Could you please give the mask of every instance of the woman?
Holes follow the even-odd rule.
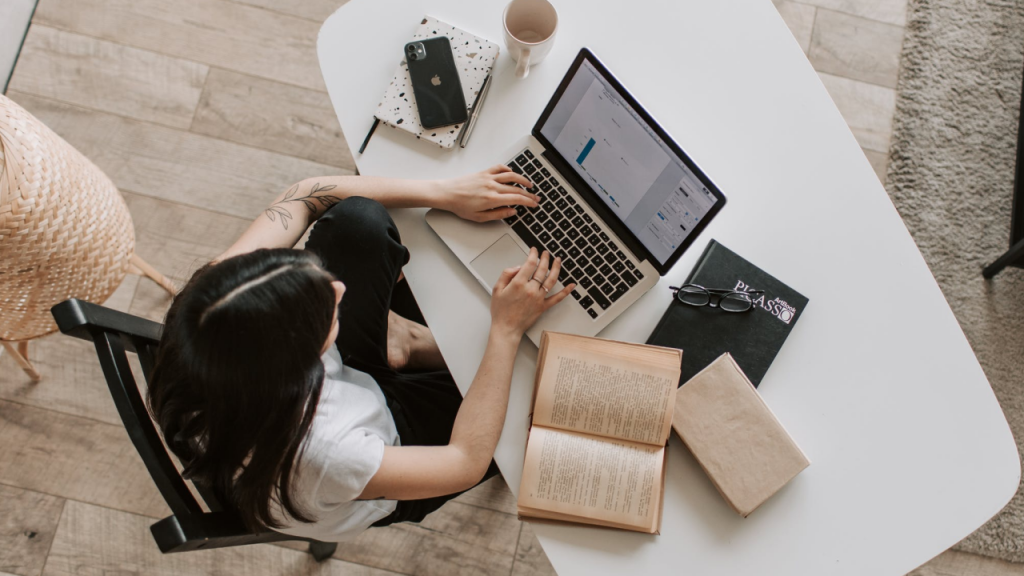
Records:
[[[281,194],[226,252],[196,273],[175,298],[167,316],[149,389],[150,408],[169,445],[182,461],[187,476],[224,494],[252,530],[271,529],[324,541],[341,541],[369,527],[419,520],[451,498],[497,472],[491,459],[504,422],[514,358],[522,335],[544,311],[564,300],[574,285],[552,294],[561,262],[532,250],[524,264],[504,271],[492,292],[490,337],[479,370],[463,401],[402,277],[401,269],[410,256],[385,208],[437,207],[478,222],[510,217],[514,205],[536,206],[539,198],[527,190],[533,183],[502,165],[489,170],[448,181],[412,181],[353,176],[307,179]],[[315,221],[304,251],[290,249]]]

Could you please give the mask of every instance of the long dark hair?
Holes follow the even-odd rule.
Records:
[[[149,406],[168,444],[182,462],[185,476],[227,498],[251,530],[282,527],[271,514],[272,499],[277,499],[289,516],[308,523],[314,519],[296,505],[289,492],[293,463],[311,426],[324,379],[321,350],[332,328],[336,298],[330,277],[314,254],[298,250],[271,249],[240,255],[200,269],[173,301],[166,318],[149,389]]]

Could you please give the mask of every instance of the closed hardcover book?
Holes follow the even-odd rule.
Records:
[[[648,340],[648,344],[683,349],[686,357],[682,365],[680,386],[725,353],[730,353],[755,387],[759,384],[807,305],[809,300],[798,292],[718,242],[712,239],[685,283],[699,285],[709,289],[741,290],[745,291],[762,290],[763,294],[752,295],[753,309],[747,312],[733,313],[709,306],[697,307],[673,300]]]
[[[723,497],[736,512],[745,518],[811,464],[729,354],[723,354],[689,381],[677,393],[672,427],[700,464]]]

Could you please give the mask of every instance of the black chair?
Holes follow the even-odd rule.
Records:
[[[136,352],[145,378],[148,382],[152,372],[156,349],[163,325],[76,299],[71,299],[54,306],[51,311],[61,332],[67,335],[93,342],[107,383],[117,409],[131,440],[173,514],[151,526],[151,532],[161,552],[170,553],[292,540],[309,541],[309,551],[318,562],[333,556],[338,543],[327,543],[288,535],[273,531],[254,533],[246,528],[237,513],[224,504],[228,501],[207,487],[193,484],[210,511],[204,511],[187,486],[164,445],[149,414],[130,367],[127,352]]]
[[[1024,161],[1024,114],[1021,113],[1018,128],[1017,154],[1014,183],[1014,193],[1011,214],[1011,227],[1009,245],[1009,250],[983,270],[983,276],[990,279],[1007,266],[1012,266],[1024,268],[1024,184],[1021,172]],[[1024,90],[1022,90],[1022,108],[1024,108]]]

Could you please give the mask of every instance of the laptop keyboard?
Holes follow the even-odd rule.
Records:
[[[572,194],[568,193],[561,182],[527,149],[506,164],[514,171],[533,181],[534,186],[530,191],[540,197],[540,205],[536,208],[515,206],[517,215],[504,219],[526,244],[541,251],[546,250],[563,260],[559,280],[564,286],[575,282],[578,286],[571,293],[572,297],[595,319],[637,284],[644,277],[633,260],[624,253]]]

